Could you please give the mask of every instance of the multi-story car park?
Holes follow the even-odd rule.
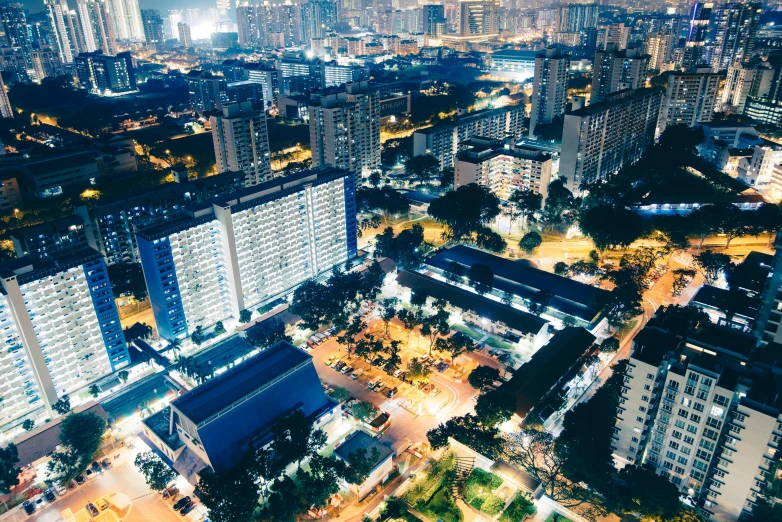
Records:
[[[74,250],[45,262],[24,258],[0,264],[2,291],[0,302],[0,325],[4,329],[0,341],[0,370],[5,375],[0,385],[2,420],[9,423],[43,406],[51,413],[51,405],[65,394],[70,394],[128,364],[129,358],[104,261],[99,253],[91,249]]]
[[[321,168],[266,182],[189,207],[187,216],[141,230],[137,235],[140,257],[159,334],[169,339],[186,335],[198,326],[207,326],[230,317],[238,318],[240,311],[261,305],[301,283],[357,255],[355,189],[353,177],[344,170]]]

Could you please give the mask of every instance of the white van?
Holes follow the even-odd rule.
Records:
[[[353,380],[357,380],[359,376],[361,376],[364,372],[364,370],[362,369],[357,369],[351,376],[351,377]]]

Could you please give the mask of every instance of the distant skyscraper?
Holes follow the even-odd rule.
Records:
[[[7,93],[5,89],[5,85],[2,79],[2,77],[0,74],[0,118],[13,118],[13,111]]]
[[[593,69],[593,75],[590,99],[590,103],[596,103],[605,99],[608,94],[628,88],[633,89],[642,88],[645,83],[650,55],[643,54],[643,48],[634,48],[623,51],[618,51],[615,44],[609,44],[607,50],[596,51]]]
[[[158,10],[151,9],[149,10],[142,10],[141,13],[142,21],[146,43],[148,47],[156,48],[165,42],[164,31],[164,25],[163,20]]]
[[[658,137],[669,125],[684,125],[692,127],[698,123],[711,121],[715,109],[720,80],[723,76],[706,69],[695,72],[671,72],[668,81],[668,85],[660,115],[657,132]]]
[[[672,34],[658,33],[652,33],[646,36],[644,44],[644,52],[650,56],[649,69],[659,71],[662,69],[663,65],[669,62],[674,41]]]
[[[228,16],[231,4],[231,0],[216,0],[216,7],[219,14],[223,17]]]
[[[459,0],[460,12],[460,17],[459,36],[464,37],[494,35],[499,33],[499,0]]]
[[[252,186],[271,178],[270,153],[266,116],[263,110],[254,110],[250,101],[222,106],[222,116],[211,116],[212,133],[218,172],[233,171],[243,171],[246,175],[245,186]]]
[[[596,4],[572,4],[570,5],[564,5],[559,7],[558,15],[559,19],[558,28],[558,32],[569,32],[573,33],[581,31],[588,28],[596,28],[599,15],[599,6]]]
[[[188,23],[178,22],[177,26],[179,41],[180,45],[185,48],[189,48],[193,46],[190,27]]]
[[[710,65],[716,71],[724,71],[735,61],[746,62],[751,59],[754,48],[754,42],[762,12],[762,3],[730,3],[717,6],[712,10],[710,43],[709,43]]]
[[[299,11],[300,37],[301,41],[304,45],[309,46],[312,38],[320,38],[324,36],[334,29],[339,20],[339,4],[336,2],[324,0],[306,2],[299,5]]]
[[[45,0],[45,5],[52,25],[55,47],[63,63],[73,63],[74,60],[80,49],[78,44],[79,40],[73,18],[69,13],[67,0]]]
[[[344,90],[324,93],[320,99],[309,106],[310,141],[313,167],[328,165],[349,171],[358,178],[380,168],[380,97],[376,89],[370,88],[367,82],[346,84]]]
[[[25,71],[29,80],[32,75],[33,66],[32,53],[32,45],[27,25],[26,17],[23,6],[18,3],[5,3],[0,5],[0,18],[8,45],[11,47],[18,48],[21,53],[25,63]]]
[[[436,37],[444,35],[446,21],[444,7],[443,5],[423,5],[423,32],[430,36]]]
[[[696,66],[706,62],[706,50],[705,46],[708,38],[709,28],[709,22],[713,6],[713,3],[696,2],[692,7],[688,21],[687,38],[681,64],[682,70],[689,70]]]
[[[104,54],[112,55],[116,55],[118,51],[116,41],[116,37],[113,20],[109,12],[108,0],[86,0],[86,6],[88,17],[88,22],[82,21],[82,25],[88,23],[91,27],[92,36],[94,40],[95,50],[102,50]]]
[[[109,0],[110,7],[109,11],[113,19],[116,30],[117,39],[143,42],[145,38],[143,25],[138,0]]]
[[[569,57],[561,52],[558,47],[551,47],[536,56],[532,98],[532,105],[529,128],[531,137],[535,135],[535,129],[538,124],[550,123],[555,118],[564,114],[567,102],[567,89],[569,74]]]

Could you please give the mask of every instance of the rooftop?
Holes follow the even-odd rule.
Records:
[[[17,276],[17,281],[21,285],[56,274],[80,265],[103,258],[102,254],[90,247],[60,252],[55,256],[44,260],[32,259],[25,257],[7,261],[0,264],[0,277],[8,277]]]
[[[452,305],[463,310],[469,310],[482,317],[492,321],[498,321],[517,331],[534,335],[541,331],[546,325],[547,321],[531,314],[441,281],[425,275],[414,272],[402,271],[397,276],[397,283],[416,292],[423,291],[426,295],[435,299],[444,299]]]
[[[705,308],[709,308],[721,311],[726,314],[730,311],[746,318],[754,319],[757,313],[760,304],[760,300],[749,296],[745,293],[740,291],[736,292],[707,285],[704,285],[696,294],[692,300],[691,304]]]
[[[732,283],[741,288],[757,293],[761,293],[764,287],[773,263],[774,256],[763,252],[751,251],[741,264],[741,269],[734,274],[731,279]]]
[[[632,359],[640,361],[655,367],[659,366],[667,353],[674,352],[681,342],[677,336],[669,332],[661,330],[655,327],[651,327],[647,326],[640,331],[633,340],[633,346]]]
[[[96,163],[96,159],[91,155],[85,152],[80,153],[54,157],[24,164],[24,168],[28,174],[35,176],[50,174],[54,172],[80,167]]]
[[[489,266],[494,272],[494,288],[501,291],[507,291],[523,298],[530,298],[542,291],[548,291],[555,295],[550,305],[563,313],[580,318],[590,323],[597,319],[600,312],[599,300],[606,295],[607,291],[538,269],[518,261],[514,261],[465,246],[459,245],[441,251],[427,260],[427,264],[444,271],[452,261],[469,268],[474,264],[483,264]]]
[[[173,401],[172,405],[190,419],[193,423],[198,424],[223,411],[229,409],[236,403],[241,401],[254,392],[267,387],[277,381],[280,376],[293,371],[301,365],[311,363],[311,356],[286,342],[280,342],[255,356],[230,369],[222,374],[209,380]]]
[[[341,459],[349,463],[349,456],[357,450],[362,449],[367,450],[367,456],[369,457],[373,449],[378,449],[379,457],[375,463],[375,467],[379,464],[383,462],[393,454],[392,450],[386,446],[382,444],[375,438],[363,431],[357,430],[351,434],[338,446],[334,449],[334,453]]]

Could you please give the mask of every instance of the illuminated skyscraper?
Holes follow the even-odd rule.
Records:
[[[460,26],[459,37],[482,36],[495,35],[499,33],[498,19],[499,15],[499,0],[460,0]]]
[[[145,39],[143,25],[138,0],[109,0],[109,11],[113,19],[118,39],[144,42]]]

